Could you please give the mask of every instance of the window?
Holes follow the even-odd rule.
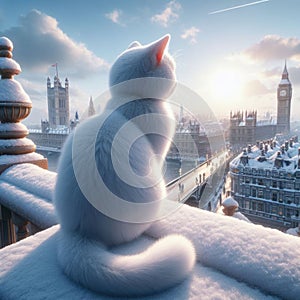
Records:
[[[294,183],[292,182],[286,182],[286,188],[289,189],[294,189]]]
[[[258,185],[265,185],[263,183],[263,179],[259,178],[261,179],[258,179]]]
[[[253,176],[252,181],[252,183],[255,184],[257,183],[256,177],[255,179]]]
[[[252,193],[252,197],[256,197],[257,196],[257,192],[255,188],[253,188],[252,191],[251,195]]]
[[[272,181],[272,186],[273,188],[277,188],[277,181]]]
[[[251,187],[247,186],[245,188],[245,196],[249,197],[250,195],[250,188]]]
[[[257,203],[253,201],[251,204],[252,208],[252,210],[257,210]]]
[[[277,201],[278,200],[278,196],[276,192],[272,192],[272,198],[270,198],[274,201]]]
[[[249,209],[250,208],[249,201],[250,200],[245,200],[245,209]]]
[[[260,211],[264,211],[264,204],[260,202],[258,203],[257,204],[257,210]]]
[[[263,190],[258,190],[258,194],[257,197],[259,198],[263,198]]]

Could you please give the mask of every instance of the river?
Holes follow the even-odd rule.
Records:
[[[167,162],[166,163],[165,174],[164,179],[165,177],[165,182],[167,183],[176,178],[181,174],[183,174],[195,167],[195,163],[193,162],[187,161],[183,161],[180,166],[180,162],[169,161]],[[48,159],[48,169],[55,172],[58,170],[57,169],[60,153],[56,152],[43,151],[39,150],[35,152],[37,152],[41,154]]]

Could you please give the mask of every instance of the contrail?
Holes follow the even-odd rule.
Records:
[[[265,2],[269,2],[269,0],[259,0],[261,1],[257,1],[241,5],[228,8],[208,13],[211,14],[215,14],[231,10],[242,8],[248,6],[259,4]]]

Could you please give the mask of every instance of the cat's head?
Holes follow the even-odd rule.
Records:
[[[110,72],[109,83],[110,87],[114,86],[132,79],[143,78],[148,78],[150,77],[158,79],[162,78],[174,81],[176,80],[175,69],[175,62],[168,52],[168,46],[170,38],[170,35],[165,35],[164,37],[150,44],[142,45],[138,42],[133,42],[129,47],[129,48],[119,55],[111,68]]]

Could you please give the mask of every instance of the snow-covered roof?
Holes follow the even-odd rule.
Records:
[[[162,293],[139,299],[278,299],[277,297],[288,299],[298,299],[300,291],[300,239],[277,231],[223,216],[184,205],[180,210],[165,219],[155,223],[147,233],[133,242],[111,249],[114,253],[123,255],[137,253],[153,244],[154,240],[172,233],[182,234],[189,238],[195,246],[197,257],[197,263],[191,276],[181,284]],[[117,299],[94,293],[69,280],[60,269],[57,261],[56,248],[59,226],[55,226],[29,238],[0,250],[0,294],[5,299]],[[239,229],[232,233],[233,228]]]
[[[46,132],[44,133],[51,134],[57,134],[68,135],[70,132],[70,128],[66,127],[61,127],[63,128],[48,128]],[[40,129],[32,129],[34,128],[30,129],[29,127],[29,133],[42,133],[42,130]]]
[[[254,146],[251,148],[251,152],[246,151],[237,156],[236,158],[231,161],[230,166],[233,168],[241,168],[248,167],[262,169],[272,169],[276,167],[275,164],[276,159],[282,160],[282,166],[279,170],[284,170],[291,173],[297,171],[299,157],[298,156],[298,150],[300,146],[300,142],[293,142],[292,146],[288,145],[288,149],[287,150],[282,146],[277,141],[275,145],[267,144],[267,152],[265,148],[266,144],[263,145],[262,151],[258,146]],[[247,157],[247,163],[242,157]]]

